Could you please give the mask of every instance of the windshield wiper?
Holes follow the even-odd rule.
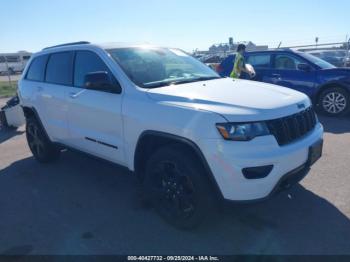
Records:
[[[179,84],[189,83],[196,82],[211,80],[218,79],[222,78],[217,76],[214,76],[210,77],[201,77],[189,79],[180,80],[176,81],[172,81],[174,82],[170,83],[176,85]]]
[[[142,86],[145,88],[157,88],[166,86],[182,84],[195,82],[211,80],[218,79],[222,78],[217,76],[213,76],[211,77],[201,77],[186,79],[177,80],[162,82],[156,82],[152,84]]]
[[[173,83],[171,82],[160,82],[156,83],[143,85],[143,88],[157,88],[171,85]]]

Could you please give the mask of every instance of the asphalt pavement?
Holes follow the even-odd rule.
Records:
[[[190,232],[174,229],[157,216],[153,210],[143,206],[138,196],[138,186],[132,174],[123,168],[70,151],[64,152],[60,160],[54,163],[43,165],[34,160],[27,146],[23,127],[15,131],[0,130],[0,254],[43,254],[47,255],[68,254],[146,254],[150,255],[165,254],[183,255],[190,254],[213,254],[217,255],[232,254],[350,254],[350,118],[335,119],[320,117],[326,132],[323,158],[313,166],[311,172],[300,184],[262,203],[230,206],[217,215],[208,223],[196,230]]]

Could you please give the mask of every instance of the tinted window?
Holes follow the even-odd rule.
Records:
[[[45,68],[47,61],[47,57],[46,55],[44,56],[40,56],[36,58],[32,61],[28,71],[26,79],[36,81],[43,81],[44,79],[45,72]]]
[[[71,85],[72,83],[72,73],[73,57],[73,53],[71,52],[63,52],[61,53],[57,53],[50,55],[50,57],[47,65],[46,76],[46,81],[50,83],[66,85]]]
[[[284,54],[281,55],[276,55],[275,62],[275,68],[281,70],[298,70],[298,64],[300,64],[304,62],[300,59],[290,55]]]
[[[247,63],[252,65],[253,67],[258,68],[270,68],[270,66],[271,56],[268,54],[261,54],[259,55],[250,55],[247,60]]]
[[[76,55],[75,61],[74,80],[74,86],[80,87],[84,87],[84,81],[85,75],[89,73],[101,71],[110,72],[108,68],[101,58],[98,57],[98,55],[92,52],[88,51],[78,51]]]

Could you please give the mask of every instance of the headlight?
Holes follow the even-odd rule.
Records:
[[[244,141],[248,141],[254,139],[255,137],[269,135],[270,133],[265,123],[263,122],[256,122],[254,123],[220,123],[216,124],[217,129],[225,140]]]

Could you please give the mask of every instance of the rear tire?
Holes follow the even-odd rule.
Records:
[[[59,148],[52,143],[47,136],[40,123],[33,117],[27,119],[26,130],[26,135],[28,144],[31,151],[35,159],[39,162],[43,163],[47,163],[55,160],[59,158],[60,154]]]
[[[350,97],[348,92],[342,88],[336,87],[330,87],[332,88],[328,88],[321,93],[319,97],[318,105],[320,112],[328,116],[332,116],[335,117],[344,115],[348,113],[350,109]]]
[[[178,228],[183,229],[190,229],[200,225],[211,211],[214,205],[214,193],[209,180],[206,175],[204,169],[191,152],[177,145],[162,147],[154,153],[147,162],[145,176],[143,183],[144,193],[147,200],[166,221]]]

